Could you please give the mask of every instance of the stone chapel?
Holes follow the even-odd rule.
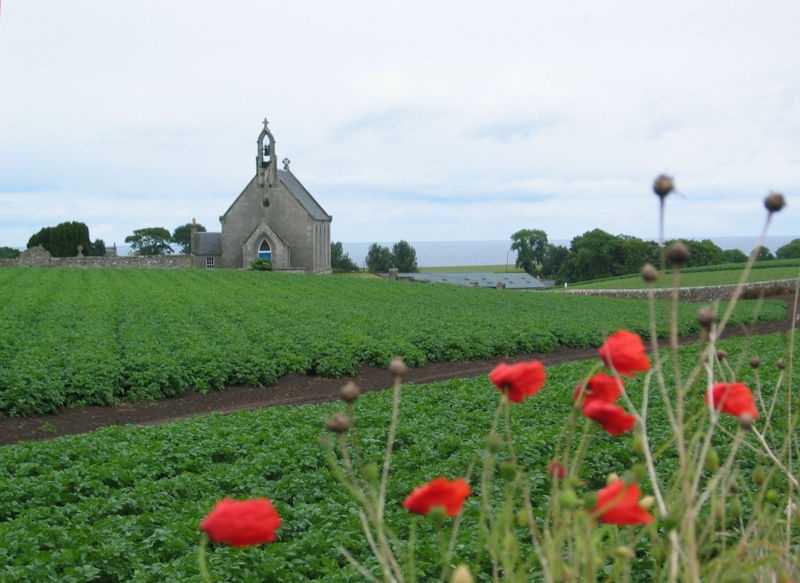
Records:
[[[285,270],[327,273],[331,272],[330,247],[330,227],[332,219],[289,169],[289,158],[282,159],[283,168],[278,170],[274,137],[265,118],[257,142],[256,173],[220,219],[221,232],[197,232],[192,235],[192,250],[195,268],[249,268],[252,260],[268,257],[276,270]]]

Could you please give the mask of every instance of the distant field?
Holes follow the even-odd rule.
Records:
[[[451,266],[429,267],[423,267],[418,270],[421,272],[480,272],[503,273],[523,273],[525,271],[512,265],[483,265],[481,266]]]
[[[741,267],[733,269],[701,271],[696,272],[692,271],[681,274],[680,285],[686,287],[737,284],[741,275]],[[609,278],[597,281],[570,284],[569,288],[578,289],[638,289],[647,287],[645,283],[638,274],[613,278]],[[748,282],[755,282],[797,278],[800,274],[800,265],[785,265],[783,266],[758,268],[751,271]],[[656,282],[657,287],[672,285],[672,275],[668,273],[667,277]]]
[[[560,347],[594,347],[619,328],[648,333],[648,302],[439,285],[425,285],[376,279],[222,270],[109,269],[105,270],[4,268],[0,270],[0,415],[24,416],[79,405],[107,405],[122,399],[154,399],[177,395],[191,388],[203,391],[234,385],[269,385],[285,374],[296,373],[336,377],[355,372],[362,363],[385,367],[392,356],[400,355],[413,367],[429,361],[458,361],[522,353],[554,351]],[[679,326],[681,335],[696,332],[695,306],[681,306]],[[785,315],[785,302],[766,302],[759,319],[780,321]],[[753,303],[741,305],[737,317],[741,322],[752,319]],[[666,326],[660,322],[660,334],[665,335]]]

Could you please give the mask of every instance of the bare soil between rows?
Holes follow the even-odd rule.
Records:
[[[391,387],[392,378],[388,370],[363,365],[355,375],[336,379],[291,374],[266,387],[231,386],[222,391],[199,393],[191,390],[179,396],[155,401],[120,402],[110,406],[91,406],[70,408],[55,414],[36,415],[24,418],[0,417],[0,445],[14,444],[23,441],[43,441],[66,435],[86,433],[105,426],[130,424],[141,425],[156,425],[216,412],[248,411],[283,405],[297,405],[338,400],[341,387],[348,381],[355,381],[364,391],[381,390]],[[591,359],[597,356],[597,348],[583,349],[562,348],[554,352],[522,354],[491,359],[456,362],[429,363],[423,367],[409,370],[403,381],[419,384],[442,381],[454,378],[471,378],[489,373],[500,362],[516,362],[537,359],[547,366],[575,360]],[[792,317],[793,295],[774,299],[784,299],[789,307],[785,321],[726,330],[722,337],[758,335],[791,330],[797,324]],[[696,342],[701,339],[697,336],[680,339],[681,344]]]

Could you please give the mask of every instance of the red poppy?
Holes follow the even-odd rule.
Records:
[[[600,355],[606,366],[615,370],[619,374],[632,377],[634,372],[650,370],[650,362],[639,335],[625,330],[620,330],[608,338],[599,351]]]
[[[590,378],[586,383],[585,389],[583,383],[577,385],[574,395],[574,400],[578,403],[583,388],[581,404],[584,405],[591,400],[598,400],[613,404],[621,395],[624,384],[624,379],[603,373],[598,373]]]
[[[621,435],[632,429],[635,423],[635,417],[626,412],[624,408],[598,399],[593,399],[586,402],[583,407],[583,412],[585,416],[597,422],[609,433],[616,436]]]
[[[453,517],[457,515],[463,506],[465,500],[471,493],[470,487],[464,479],[458,478],[451,482],[443,477],[439,477],[427,484],[415,488],[404,501],[403,505],[407,510],[419,514],[428,514],[433,507],[438,506],[444,507],[447,515]]]
[[[712,386],[711,395],[707,393],[705,402],[709,403],[709,396],[712,396],[716,409],[720,410],[724,413],[728,413],[738,417],[748,414],[754,419],[758,419],[758,414],[751,390],[743,383],[738,382],[736,383],[717,383]]]
[[[530,362],[510,365],[502,363],[492,370],[489,377],[499,390],[507,393],[509,399],[520,404],[525,397],[535,395],[543,386],[547,375],[541,362],[535,360]]]
[[[201,524],[201,529],[205,531],[214,542],[223,543],[238,547],[260,544],[274,541],[276,537],[275,531],[281,526],[282,522],[276,510],[267,498],[239,501],[225,498],[216,505]]]
[[[599,491],[597,495],[597,503],[591,511],[593,513],[599,513],[598,519],[602,522],[619,525],[650,524],[653,520],[653,516],[638,504],[642,494],[637,484],[626,484],[624,480],[618,480]]]
[[[566,470],[563,464],[556,460],[552,460],[548,465],[548,472],[552,477],[557,478],[564,478],[566,475]]]

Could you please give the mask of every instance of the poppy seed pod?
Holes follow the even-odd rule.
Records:
[[[329,431],[340,434],[346,432],[349,428],[350,421],[348,416],[344,413],[339,412],[335,414],[326,421],[326,429]]]
[[[399,376],[404,376],[408,370],[407,366],[401,357],[394,357],[389,364],[389,369],[394,375]]]
[[[774,192],[770,192],[770,194],[765,198],[764,203],[765,206],[770,213],[780,211],[786,204],[784,197],[781,193]]]
[[[648,283],[652,283],[656,281],[658,277],[658,271],[651,263],[647,262],[643,266],[640,271],[641,278]]]
[[[674,266],[679,267],[683,266],[690,258],[690,252],[687,246],[682,241],[676,241],[669,246],[666,253],[667,258]]]
[[[357,384],[351,381],[346,383],[341,390],[342,397],[346,402],[351,403],[355,401],[360,395],[361,391]]]
[[[753,416],[749,414],[744,414],[739,417],[739,424],[740,428],[744,431],[748,431],[753,425],[755,420]]]
[[[756,356],[757,357],[753,357],[750,361],[750,364],[751,368],[755,369],[759,367],[761,363],[760,358]]]
[[[723,361],[727,359],[728,355],[726,351],[721,349],[717,351],[717,358],[719,361]]]
[[[708,331],[711,327],[715,320],[715,314],[713,309],[709,306],[703,306],[697,310],[696,316],[698,324],[704,329]]]
[[[784,370],[786,367],[786,363],[785,359],[781,358],[779,358],[776,363],[777,368],[780,370]]]
[[[655,180],[653,184],[653,189],[656,195],[663,199],[665,197],[674,190],[674,183],[673,178],[665,174],[660,174]]]

